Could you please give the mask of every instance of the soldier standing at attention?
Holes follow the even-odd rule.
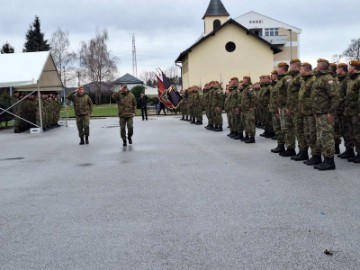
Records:
[[[214,127],[213,131],[219,132],[223,131],[222,127],[223,123],[222,112],[224,105],[224,94],[221,87],[221,83],[217,81],[215,81],[212,86],[213,87],[212,104],[213,111],[214,115]]]
[[[355,147],[357,153],[356,157],[350,158],[349,157],[348,161],[356,163],[360,163],[360,92],[359,94],[360,88],[360,61],[354,60],[349,62],[349,81],[347,87],[347,91],[345,99],[345,106],[344,115],[350,117],[352,132],[353,139]]]
[[[278,71],[280,79],[279,80],[279,87],[278,104],[280,113],[281,127],[285,137],[285,141],[286,151],[280,154],[280,156],[287,157],[291,157],[296,155],[295,148],[295,129],[293,121],[294,116],[294,112],[287,108],[288,104],[288,100],[289,86],[291,86],[291,83],[298,74],[300,69],[298,64],[295,70],[295,63],[293,59],[290,63],[292,71],[288,72],[288,65],[279,68]],[[295,59],[296,62],[299,59]]]
[[[112,94],[112,98],[116,100],[118,105],[118,113],[120,120],[120,125],[121,137],[123,141],[123,146],[126,146],[127,144],[126,138],[128,139],[129,144],[132,144],[133,128],[133,118],[136,113],[136,107],[137,105],[135,96],[130,92],[126,85],[121,87],[119,92]],[[128,133],[126,137],[126,125],[127,125]]]
[[[242,92],[241,101],[241,112],[243,116],[244,121],[243,122],[245,127],[246,133],[247,138],[243,141],[246,143],[255,143],[255,134],[256,130],[255,123],[255,111],[257,103],[257,99],[255,91],[252,89],[251,78],[248,76],[244,76],[243,79],[243,86],[244,88]]]
[[[73,92],[70,93],[67,97],[67,99],[73,102],[74,106],[75,113],[76,119],[76,124],[78,129],[78,133],[80,138],[80,145],[84,145],[84,135],[86,144],[89,144],[89,132],[90,116],[92,112],[93,104],[91,98],[85,93],[84,92],[84,88],[81,86]]]
[[[339,101],[338,114],[340,118],[341,135],[344,139],[344,144],[346,149],[343,153],[338,155],[339,158],[346,159],[354,157],[355,155],[353,147],[353,137],[351,124],[351,120],[350,116],[344,116],[345,105],[345,101],[347,90],[347,85],[349,80],[348,71],[348,65],[344,63],[339,63],[337,66],[337,72],[336,70],[338,82],[339,97]],[[338,149],[335,149],[335,153],[336,151]],[[335,121],[336,124],[336,118]]]
[[[315,74],[316,78],[313,84],[311,96],[313,114],[316,120],[317,140],[322,152],[324,158],[323,162],[318,165],[315,165],[314,168],[322,171],[325,170],[332,170],[336,168],[334,160],[335,147],[334,134],[334,116],[337,110],[339,99],[336,89],[335,80],[331,73],[328,60],[324,59],[318,59],[318,62]]]
[[[298,108],[303,120],[303,125],[304,127],[302,132],[304,133],[306,147],[310,147],[312,157],[302,163],[311,166],[319,164],[322,162],[321,155],[321,149],[317,143],[316,124],[314,116],[312,112],[311,90],[314,82],[316,78],[313,73],[311,63],[302,63],[300,73],[302,77],[301,87],[299,93],[299,106]],[[307,151],[304,155],[308,155]]]

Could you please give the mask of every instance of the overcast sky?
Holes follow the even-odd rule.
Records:
[[[165,69],[173,65],[179,54],[186,49],[202,34],[203,28],[202,18],[211,0],[106,0],[102,1],[94,0],[25,0],[0,1],[0,46],[8,42],[15,48],[15,52],[21,53],[25,40],[25,36],[36,15],[40,17],[41,29],[46,39],[50,40],[51,36],[58,28],[69,33],[72,51],[78,52],[81,41],[87,41],[95,36],[97,29],[102,30],[106,28],[109,33],[109,39],[108,47],[112,54],[120,58],[118,66],[120,76],[126,73],[132,73],[132,35],[135,34],[136,41],[138,76],[144,71],[152,71],[158,67]],[[331,60],[333,55],[342,53],[348,46],[352,38],[360,38],[360,24],[359,20],[360,0],[354,0],[311,0],[300,1],[278,0],[221,0],[232,19],[250,11],[254,11],[301,29],[300,42],[300,60],[315,63],[317,58],[321,57]]]

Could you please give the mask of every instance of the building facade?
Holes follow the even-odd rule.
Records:
[[[182,79],[184,88],[194,85],[202,86],[206,83],[215,80],[226,83],[232,77],[236,76],[240,78],[243,76],[249,76],[253,78],[253,81],[258,81],[259,76],[263,74],[269,74],[273,67],[274,55],[280,52],[281,50],[256,34],[229,17],[228,13],[220,0],[212,0],[203,18],[204,22],[204,32],[198,41],[186,50],[181,53],[175,62],[182,65]]]
[[[198,40],[191,46],[180,54],[174,62],[182,68],[182,74],[183,88],[187,88],[192,85],[197,85],[201,87],[207,82],[215,80],[226,83],[232,77],[236,76],[240,79],[244,76],[250,76],[254,82],[258,80],[260,75],[269,74],[279,62],[283,61],[288,62],[293,58],[298,58],[298,36],[302,31],[299,29],[254,12],[247,13],[235,19],[231,19],[227,11],[220,0],[211,0],[203,18],[204,24],[204,31]]]
[[[271,18],[253,11],[251,11],[240,16],[234,19],[236,21],[240,24],[247,28],[267,41],[281,49],[280,53],[274,55],[274,67],[280,62],[285,62],[289,63],[291,59],[299,58],[299,36],[301,33],[301,29],[295,27],[290,25]]]

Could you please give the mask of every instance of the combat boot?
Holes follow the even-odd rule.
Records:
[[[128,140],[129,144],[132,144],[132,138],[130,137],[128,137]]]
[[[202,125],[203,124],[202,121],[198,120],[194,123],[197,125]]]
[[[82,137],[84,136],[80,137],[80,143],[78,144],[83,145],[84,145],[84,137]]]
[[[189,117],[187,116],[186,115],[185,121],[189,121]]]
[[[181,116],[183,117],[179,120],[184,121],[185,120],[184,116]]]
[[[283,144],[278,144],[276,148],[271,149],[271,152],[274,153],[280,153],[285,151],[285,148]]]
[[[346,159],[354,157],[355,155],[353,148],[354,147],[347,147],[344,153],[343,153],[337,156],[340,158],[345,159]]]
[[[259,135],[262,137],[266,137],[268,135],[267,131],[265,131],[261,134]]]
[[[296,155],[296,153],[295,149],[289,148],[287,148],[287,150],[281,153],[279,153],[280,156],[285,157],[291,157]]]
[[[335,154],[340,154],[340,144],[335,144]]]
[[[359,152],[355,158],[354,158],[353,162],[356,163],[360,163],[360,154]]]
[[[291,160],[300,161],[308,160],[309,156],[308,155],[308,151],[306,150],[302,150],[295,156],[291,157]]]
[[[245,141],[249,139],[248,135],[244,135],[246,136],[243,136],[243,138],[239,139],[244,142]]]
[[[88,144],[89,144],[89,136],[87,134],[85,137],[85,143]]]
[[[237,135],[233,137],[233,139],[238,140],[242,140],[243,138],[243,134],[241,133],[237,133]]]
[[[336,169],[335,163],[334,161],[334,157],[328,158],[325,157],[323,162],[321,164],[317,165],[316,165],[313,167],[321,171],[329,170],[333,170]]]
[[[127,141],[125,140],[127,139],[123,140],[123,146],[127,146]]]
[[[236,133],[232,131],[228,134],[226,135],[229,137],[231,137],[235,135],[236,137]]]
[[[322,163],[322,159],[320,155],[313,155],[309,160],[302,162],[305,164],[309,166],[317,165],[321,163]]]
[[[223,130],[221,125],[218,126],[213,130],[217,132],[222,132]]]
[[[248,144],[251,143],[255,143],[255,138],[253,137],[249,137],[248,139],[244,141],[244,142]]]

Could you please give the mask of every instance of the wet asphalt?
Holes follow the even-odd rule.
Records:
[[[91,123],[90,145],[79,146],[75,121],[68,120],[68,127],[59,127],[40,134],[21,133],[16,135],[10,130],[0,130],[0,270],[37,269],[255,269],[322,269],[333,270],[360,269],[360,166],[340,159],[335,159],[337,170],[320,172],[301,163],[271,153],[270,149],[276,146],[275,141],[258,136],[263,130],[257,129],[256,144],[247,144],[227,138],[226,122],[223,132],[212,132],[183,121],[176,115],[151,116],[147,122],[136,116],[134,123],[135,131],[132,145],[122,146],[117,118],[93,119]],[[331,254],[324,254],[327,249]]]

